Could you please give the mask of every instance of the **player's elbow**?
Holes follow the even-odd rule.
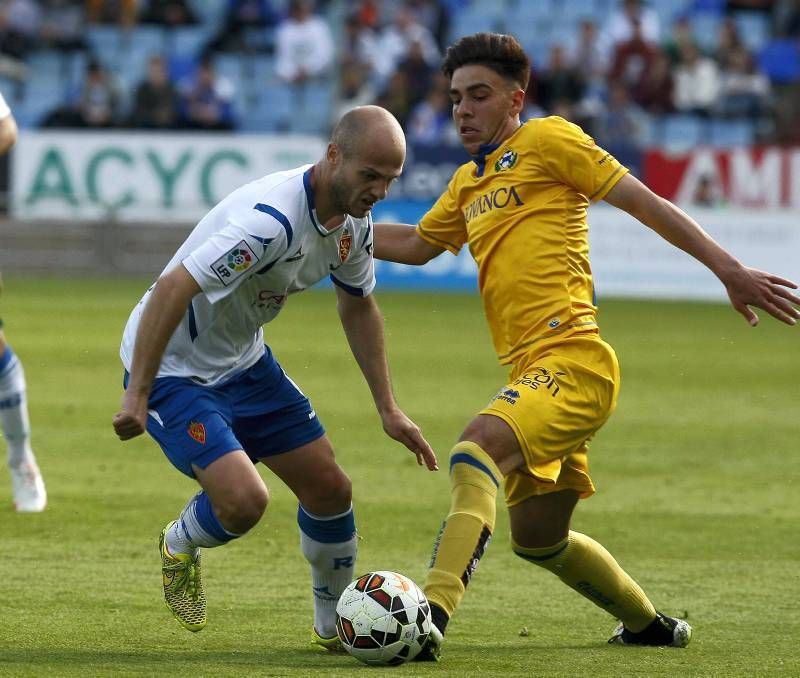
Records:
[[[179,305],[186,305],[197,294],[201,291],[199,285],[183,266],[179,265],[170,271],[161,276],[156,283],[154,294],[161,298]]]
[[[423,265],[427,263],[434,258],[435,254],[427,250],[420,249],[412,252],[409,258],[405,263],[413,265]]]
[[[434,246],[418,236],[416,232],[412,232],[410,245],[407,249],[408,258],[405,263],[416,265],[423,265],[442,253],[442,249]]]

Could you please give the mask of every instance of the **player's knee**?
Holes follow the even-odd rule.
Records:
[[[558,557],[564,552],[568,545],[569,541],[568,537],[546,543],[539,543],[534,540],[526,542],[526,545],[520,545],[512,534],[511,547],[512,551],[519,557],[531,563],[543,568],[557,573],[558,566],[561,561]]]
[[[350,479],[344,471],[337,465],[333,464],[316,476],[313,488],[305,497],[299,497],[301,504],[312,513],[318,515],[331,515],[347,511],[351,504],[352,498],[352,484]]]
[[[460,436],[459,442],[471,442],[476,444],[489,455],[505,476],[524,461],[518,441],[514,432],[506,422],[497,416],[480,414],[469,423]]]
[[[568,535],[570,528],[562,529],[557,526],[546,525],[535,527],[527,526],[523,534],[519,534],[512,530],[513,548],[518,545],[522,548],[529,548],[546,550],[550,548],[554,548],[564,540]]]
[[[243,534],[256,525],[265,512],[268,505],[269,499],[267,488],[263,484],[241,489],[235,494],[224,499],[215,506],[220,521],[225,528],[236,534]]]

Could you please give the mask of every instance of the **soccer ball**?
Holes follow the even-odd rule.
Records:
[[[337,604],[337,633],[347,652],[365,664],[376,665],[397,665],[413,659],[421,650],[427,640],[432,624],[429,604],[422,590],[409,577],[390,571],[377,571],[365,574],[354,581],[344,590]]]

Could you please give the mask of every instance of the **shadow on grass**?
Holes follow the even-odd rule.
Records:
[[[203,651],[189,652],[133,650],[128,651],[89,649],[4,649],[0,653],[0,670],[11,665],[26,667],[33,672],[38,668],[49,666],[66,670],[90,667],[94,670],[114,667],[118,669],[145,669],[149,667],[180,666],[181,673],[193,667],[206,671],[213,670],[214,666],[231,669],[257,666],[263,669],[296,669],[319,670],[323,676],[332,669],[353,667],[353,659],[345,655],[329,655],[324,652],[311,651],[303,652],[290,648],[254,650],[250,651]]]

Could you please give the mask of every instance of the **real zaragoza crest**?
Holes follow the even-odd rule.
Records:
[[[206,432],[203,423],[195,421],[191,421],[188,428],[188,434],[196,441],[201,444],[205,444],[206,440]]]
[[[507,149],[496,162],[494,168],[496,172],[504,171],[513,167],[517,161],[517,153],[511,149]]]
[[[345,228],[339,242],[339,253],[340,259],[343,263],[346,260],[351,248],[352,238],[350,234],[346,228]]]

